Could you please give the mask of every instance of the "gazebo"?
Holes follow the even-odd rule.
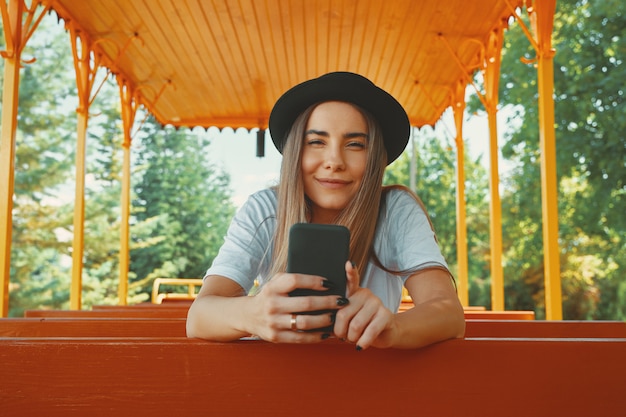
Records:
[[[504,310],[504,288],[496,117],[501,53],[506,27],[516,19],[536,51],[539,93],[546,311],[547,319],[561,320],[561,298],[555,156],[552,49],[551,38],[556,0],[426,0],[418,2],[407,0],[315,0],[215,1],[187,0],[92,0],[86,1],[64,0],[11,0],[0,2],[6,47],[1,56],[5,59],[0,166],[0,299],[0,315],[8,314],[15,148],[21,52],[44,14],[53,11],[64,23],[70,34],[78,89],[76,183],[74,223],[71,308],[80,310],[83,248],[85,147],[90,102],[99,89],[94,80],[97,69],[104,66],[119,84],[124,132],[124,165],[121,205],[119,304],[126,304],[129,260],[130,165],[132,149],[131,129],[137,109],[142,106],[162,124],[180,127],[236,127],[266,129],[271,105],[284,90],[299,82],[337,69],[362,73],[396,97],[407,110],[413,127],[433,126],[448,107],[454,111],[457,153],[457,240],[459,293],[462,304],[468,305],[468,286],[463,153],[463,116],[466,87],[473,84],[474,72],[483,71],[484,90],[474,87],[488,115],[490,152],[490,225],[492,302],[493,310]],[[528,13],[530,28],[521,20],[521,13]]]

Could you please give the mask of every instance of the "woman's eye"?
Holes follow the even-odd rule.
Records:
[[[324,143],[321,139],[317,138],[310,138],[306,140],[306,144],[311,145],[320,145]]]
[[[349,142],[348,145],[348,147],[362,149],[366,148],[366,144],[363,142]]]

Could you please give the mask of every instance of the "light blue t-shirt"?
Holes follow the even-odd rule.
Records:
[[[268,272],[272,256],[273,238],[276,225],[277,195],[273,189],[265,189],[250,196],[246,203],[238,210],[229,227],[224,243],[205,276],[210,275],[220,275],[233,280],[243,287],[246,292],[250,291],[256,278],[261,285],[269,279]],[[387,193],[386,202],[382,210],[374,240],[374,249],[382,265],[391,270],[417,270],[434,266],[448,268],[425,213],[411,195],[400,189],[392,189]],[[379,268],[370,261],[365,271],[361,273],[361,286],[368,288],[379,297],[385,306],[393,312],[397,312],[401,301],[403,285],[408,276],[400,276],[389,273]]]

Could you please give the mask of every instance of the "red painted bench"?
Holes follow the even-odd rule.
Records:
[[[28,318],[8,318],[0,319],[0,336],[5,337],[182,337],[186,336],[186,318],[104,318],[100,317],[92,318],[82,317],[78,318],[56,317],[45,317],[39,318],[32,317]]]
[[[254,340],[221,344],[181,338],[0,338],[0,401],[3,417],[34,415],[59,416],[110,415],[117,416],[191,416],[204,415],[227,416],[318,417],[322,415],[351,416],[555,416],[566,415],[589,416],[619,416],[626,410],[626,339],[471,339],[447,341],[418,350],[370,349],[358,353],[351,344],[329,341],[314,345],[277,345]]]
[[[12,318],[0,319],[0,336],[11,337],[96,337],[100,336],[115,337],[185,337],[185,318],[152,318],[80,317],[76,318],[64,317],[31,317],[29,318]],[[518,338],[522,337],[541,338],[626,338],[626,323],[617,321],[542,321],[520,320],[466,320],[466,337],[501,337]]]
[[[177,305],[174,304],[170,305],[165,304],[159,305],[150,304],[146,305],[122,306],[102,306],[96,307],[92,310],[27,310],[24,314],[25,317],[116,317],[120,318],[124,317],[145,318],[186,318],[189,307],[189,304]],[[465,319],[500,320],[532,320],[536,317],[533,311],[495,311],[465,310]]]
[[[151,308],[147,307],[133,307],[103,309],[91,310],[26,310],[23,317],[36,317],[43,318],[47,317],[88,318],[95,318],[99,317],[104,318],[187,318],[188,306],[182,307],[174,307],[156,306]]]

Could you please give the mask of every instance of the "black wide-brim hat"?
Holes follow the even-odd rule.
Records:
[[[311,105],[329,101],[341,101],[355,104],[369,112],[378,122],[382,130],[382,134],[387,154],[387,165],[399,157],[408,143],[410,131],[410,123],[406,112],[402,106],[395,98],[363,76],[349,72],[332,72],[304,82],[293,87],[287,91],[278,99],[273,108],[269,120],[269,128],[271,137],[277,150],[282,153],[287,136],[297,117]]]

